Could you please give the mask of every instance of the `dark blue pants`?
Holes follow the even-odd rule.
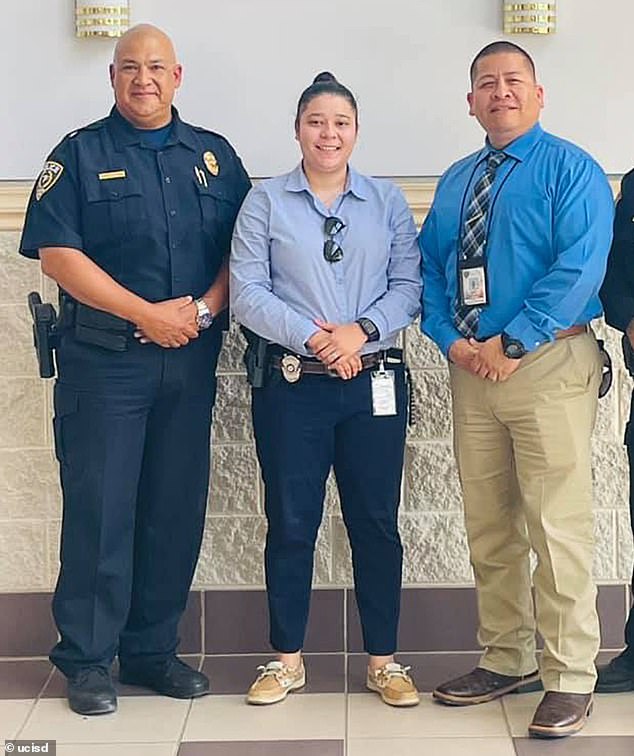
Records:
[[[629,465],[629,497],[630,513],[632,532],[634,536],[634,392],[631,403],[630,418],[626,428],[625,439],[627,450]],[[630,610],[625,629],[625,639],[627,656],[633,667],[634,665],[634,605]],[[634,595],[634,573],[633,574],[631,587],[633,597]]]
[[[397,524],[406,422],[406,397],[403,366],[388,366],[396,369],[398,416],[373,417],[369,369],[349,381],[305,374],[295,385],[278,378],[264,388],[253,390],[252,408],[257,450],[265,486],[265,507],[268,524],[265,560],[270,619],[270,641],[276,651],[290,653],[302,649],[309,607],[315,541],[322,516],[326,479],[333,466],[345,523],[351,545],[356,595],[366,652],[375,655],[388,655],[396,650],[401,583],[402,549]]]
[[[86,665],[109,666],[117,652],[121,660],[162,659],[174,653],[178,642],[177,625],[184,609],[199,552],[204,524],[209,477],[210,425],[216,383],[215,368],[221,341],[221,329],[212,329],[185,347],[174,350],[134,343],[127,352],[117,353],[77,342],[66,335],[58,352],[58,379],[55,386],[55,445],[60,465],[63,496],[61,567],[53,603],[53,612],[61,638],[51,653],[51,660],[67,677]]]

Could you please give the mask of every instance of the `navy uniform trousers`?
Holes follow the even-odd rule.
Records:
[[[183,348],[163,349],[154,344],[142,345],[133,340],[126,352],[115,352],[76,342],[71,334],[64,335],[58,354],[58,377],[54,392],[56,452],[60,463],[63,498],[61,566],[52,609],[61,637],[50,658],[68,677],[87,665],[109,666],[117,652],[122,662],[134,659],[158,660],[173,655],[178,642],[177,627],[186,603],[201,544],[209,479],[210,427],[215,388],[215,367],[221,343],[221,328],[213,327]]]
[[[402,549],[397,524],[407,411],[404,371],[403,365],[388,365],[396,371],[397,416],[373,417],[369,369],[348,381],[323,375],[303,375],[296,384],[286,383],[277,372],[266,387],[252,390],[252,411],[257,450],[265,486],[265,508],[268,524],[265,553],[266,584],[268,593],[271,645],[277,652],[295,652],[303,646],[309,607],[315,542],[322,517],[325,486],[330,469],[334,468],[344,520],[351,546],[356,595],[366,652],[375,655],[388,655],[396,650],[401,585]]]
[[[627,450],[629,465],[629,497],[630,513],[632,533],[634,534],[634,391],[632,396],[629,421],[626,428],[625,439]],[[625,628],[625,640],[628,660],[634,667],[634,605],[630,610],[627,622]],[[634,597],[634,572],[633,572],[631,588]]]

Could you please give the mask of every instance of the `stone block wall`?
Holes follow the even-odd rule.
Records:
[[[51,591],[56,577],[61,506],[50,424],[52,382],[38,379],[25,297],[30,290],[38,290],[54,298],[54,287],[42,277],[38,264],[18,257],[19,231],[0,229],[0,593]],[[451,445],[451,418],[446,361],[414,325],[404,335],[403,344],[414,379],[416,424],[408,432],[401,506],[401,530],[405,551],[405,584],[427,586],[471,584],[472,577],[463,525],[459,488]],[[194,586],[200,588],[262,587],[263,583],[263,545],[266,527],[263,511],[263,494],[253,442],[249,410],[250,398],[241,363],[243,344],[237,330],[229,332],[220,360],[218,395],[214,419],[211,491],[202,551]],[[600,322],[596,331],[606,339],[616,367],[613,391],[601,402],[593,443],[596,539],[595,576],[600,583],[628,582],[634,558],[627,505],[627,461],[622,439],[629,412],[631,381],[621,364],[619,335]],[[351,584],[349,548],[339,509],[334,481],[330,479],[315,563],[315,583],[320,586],[338,586]],[[423,210],[422,189],[411,183],[406,190],[420,221]]]

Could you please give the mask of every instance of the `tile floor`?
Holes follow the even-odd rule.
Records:
[[[526,739],[526,728],[541,693],[508,696],[502,701],[471,708],[450,708],[435,704],[427,693],[418,708],[398,710],[385,706],[376,695],[361,692],[363,659],[339,654],[307,655],[309,683],[305,690],[272,707],[247,707],[242,696],[261,657],[187,657],[211,674],[214,694],[191,702],[162,698],[142,689],[120,686],[119,712],[101,717],[80,717],[69,711],[64,698],[64,682],[45,659],[0,660],[0,739],[57,740],[57,756],[386,756],[567,756],[634,756],[634,693],[597,696],[593,717],[580,735],[559,742]]]

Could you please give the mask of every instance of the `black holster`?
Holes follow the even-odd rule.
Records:
[[[600,354],[602,361],[602,376],[599,388],[598,397],[602,398],[607,395],[612,385],[613,377],[612,360],[603,340],[597,339]]]
[[[270,363],[267,353],[268,344],[267,340],[259,336],[244,326],[239,327],[247,342],[247,347],[243,357],[243,361],[246,369],[248,383],[254,388],[261,388],[265,386],[269,377]]]
[[[623,355],[625,366],[628,371],[631,377],[634,377],[634,350],[626,333],[624,333],[622,337],[622,345]]]
[[[30,292],[27,299],[29,310],[33,320],[33,340],[39,368],[40,377],[47,378],[54,377],[56,370],[54,352],[59,343],[58,320],[57,314],[52,304],[42,302],[39,292]]]

